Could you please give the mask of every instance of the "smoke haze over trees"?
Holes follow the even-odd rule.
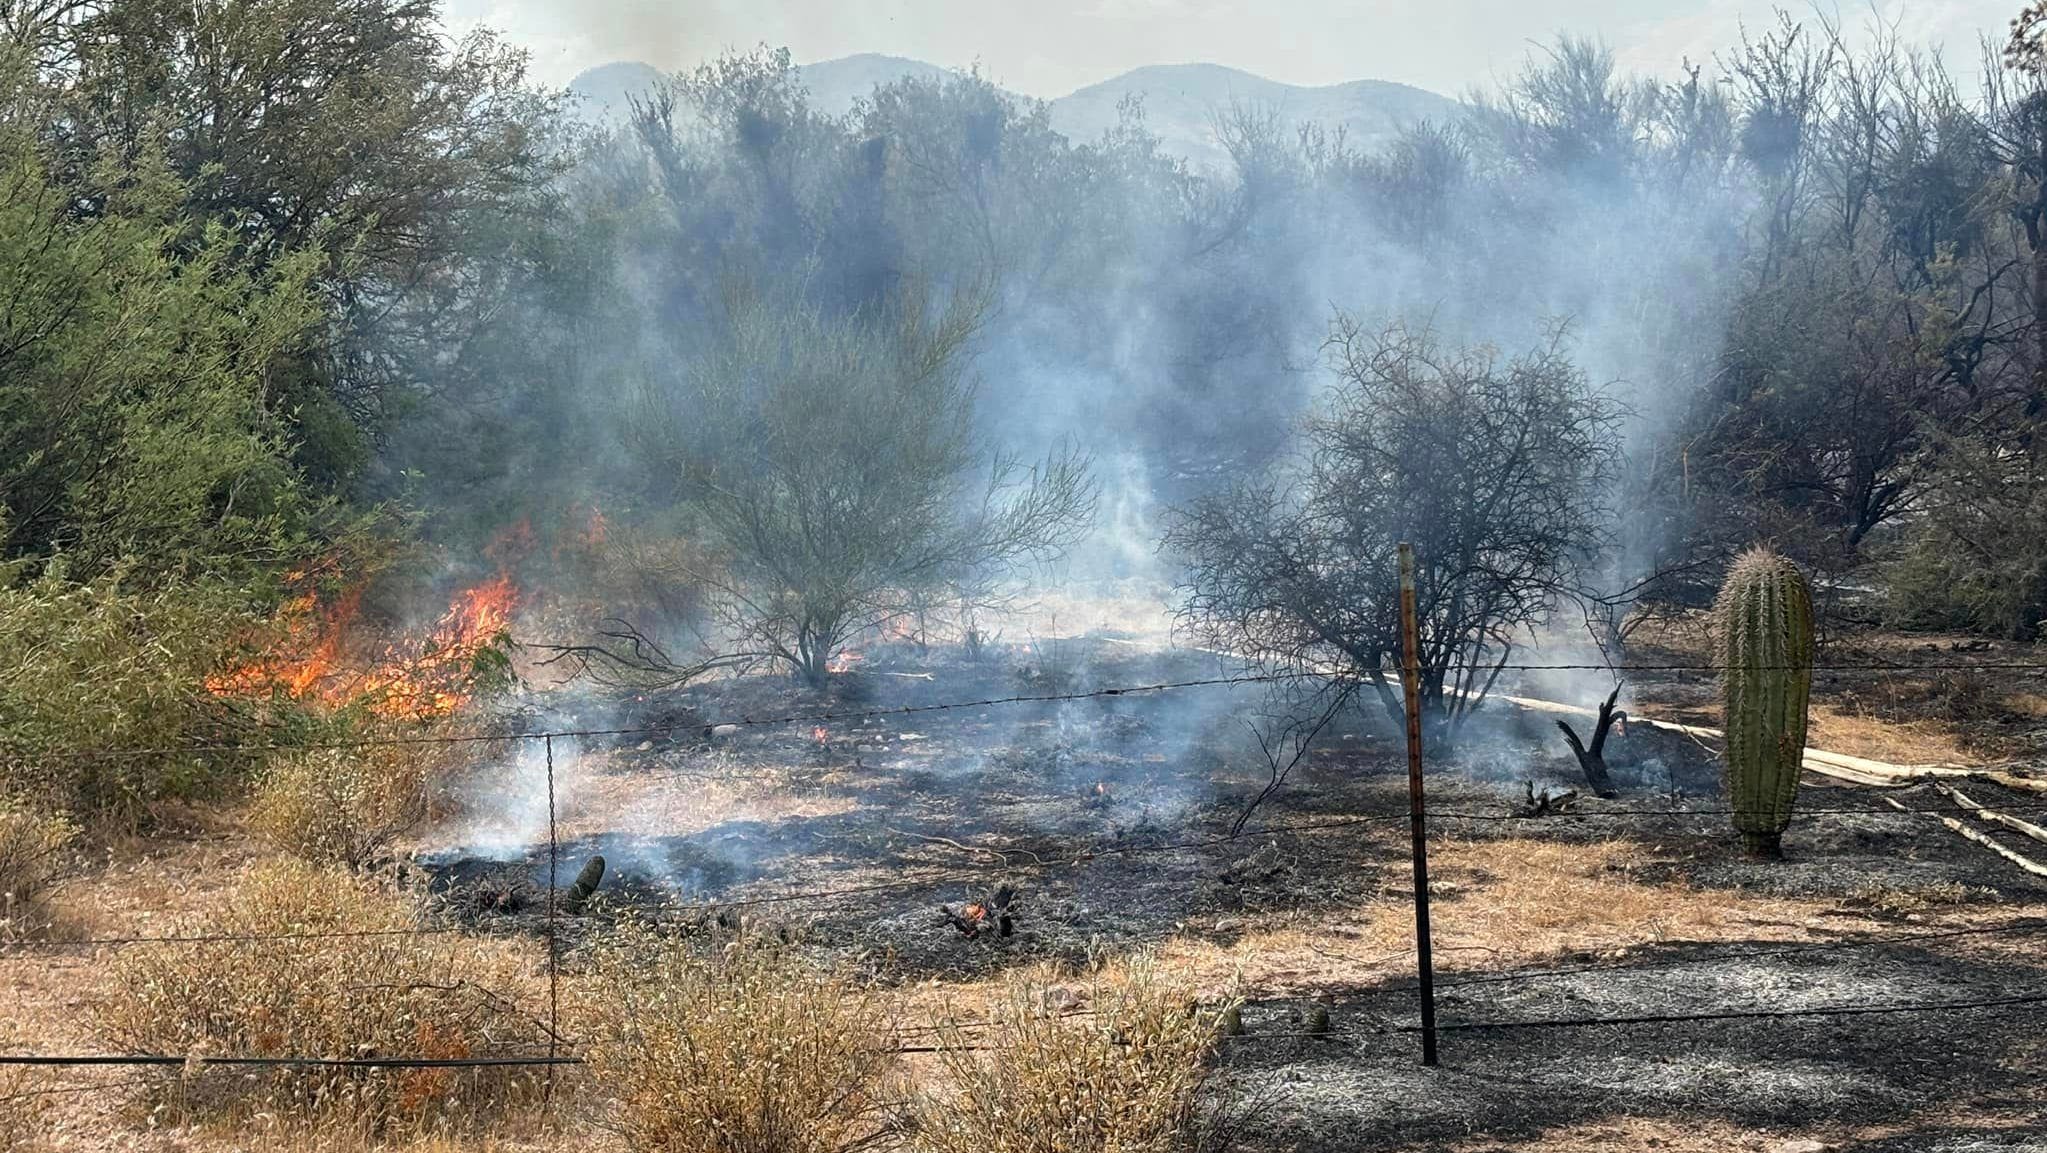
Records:
[[[366,536],[423,541],[471,557],[510,523],[530,522],[550,556],[600,508],[614,551],[633,541],[669,614],[632,623],[662,645],[755,646],[815,675],[846,636],[950,590],[969,601],[988,569],[1068,550],[1062,579],[1139,576],[1171,583],[1249,558],[1187,528],[1232,505],[1264,535],[1350,488],[1417,486],[1415,508],[1440,507],[1449,472],[1361,456],[1285,501],[1300,460],[1376,422],[1354,359],[1324,355],[1384,329],[1446,352],[1421,403],[1468,453],[1531,437],[1543,545],[1472,534],[1525,582],[1476,631],[1445,622],[1473,661],[1565,607],[1603,610],[1610,643],[1638,598],[1697,599],[1735,548],[1764,539],[1832,580],[1861,574],[1896,620],[2032,637],[2047,611],[2038,525],[2047,501],[2039,425],[2047,415],[2047,97],[2036,18],[1967,76],[1890,37],[1851,51],[1824,22],[1785,17],[1663,77],[1624,75],[1589,29],[1531,51],[1522,70],[1373,142],[1249,99],[1209,109],[1216,167],[1195,167],[1163,146],[1135,97],[1095,136],[1062,134],[1049,109],[968,72],[894,79],[839,112],[812,103],[786,50],[739,51],[667,79],[612,125],[592,125],[527,80],[522,56],[487,32],[451,39],[432,0],[117,0],[87,5],[18,0],[0,6],[0,140],[9,191],[0,212],[0,502],[7,620],[28,652],[62,614],[193,590],[261,615],[296,565]],[[1369,536],[1298,533],[1310,568],[1417,529],[1376,523]],[[720,623],[719,596],[755,604]]]

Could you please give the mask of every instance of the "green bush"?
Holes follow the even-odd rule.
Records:
[[[1994,446],[1963,439],[1944,441],[1938,476],[1921,513],[1882,568],[1887,620],[1897,627],[1976,632],[2022,640],[2037,639],[2047,618],[2047,475],[2028,455],[2005,452]]]
[[[28,796],[48,805],[89,813],[132,814],[154,800],[212,792],[224,773],[247,768],[247,759],[217,752],[169,751],[168,746],[216,743],[246,733],[247,721],[205,689],[205,677],[222,663],[233,638],[261,624],[246,598],[208,584],[148,589],[131,587],[120,572],[74,583],[59,563],[50,563],[34,579],[12,585],[0,580],[0,792]],[[138,754],[108,755],[114,749],[162,750]]]

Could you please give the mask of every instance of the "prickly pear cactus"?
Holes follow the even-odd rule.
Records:
[[[1814,644],[1812,599],[1806,577],[1794,563],[1760,547],[1741,555],[1732,566],[1716,600],[1715,613],[1724,692],[1727,786],[1736,826],[1750,855],[1781,857],[1781,835],[1792,815],[1804,752]]]

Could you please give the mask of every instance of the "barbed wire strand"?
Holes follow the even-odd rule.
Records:
[[[697,720],[685,724],[627,727],[595,727],[524,732],[442,734],[298,742],[200,742],[170,745],[49,750],[36,755],[45,758],[81,759],[162,756],[204,753],[237,753],[527,741],[670,735],[687,730],[705,732],[725,728],[775,727],[806,723],[837,723],[1029,703],[1060,703],[1216,687],[1336,678],[1328,672],[1245,673],[1058,693],[1025,693],[965,700],[864,709],[833,709],[759,717],[742,716],[721,720]],[[1955,662],[1949,663],[1826,665],[1798,666],[1814,672],[1900,672],[1956,670],[2024,670],[2047,674],[2047,662]],[[1556,663],[1494,665],[1501,671],[1585,671],[1615,674],[1664,671],[1720,672],[1728,666],[1692,664],[1611,666],[1601,664]],[[1743,666],[1766,672],[1781,666]]]
[[[1823,1006],[1800,1009],[1753,1009],[1682,1013],[1643,1014],[1438,1023],[1438,1031],[1467,1032],[1600,1027],[1625,1027],[1748,1020],[1795,1019],[1877,1015],[1961,1013],[1993,1008],[2047,1005],[2047,991],[1992,998]],[[469,1068],[578,1065],[586,1063],[580,1056],[521,1056],[449,1058],[355,1058],[192,1056],[145,1054],[0,1054],[0,1066],[92,1067],[115,1066],[214,1066],[276,1068],[358,1068],[362,1069]],[[1241,1042],[1305,1038],[1331,1040],[1346,1037],[1402,1035],[1423,1031],[1420,1025],[1394,1025],[1370,1028],[1333,1028],[1325,1032],[1249,1032],[1218,1037],[1222,1041]],[[899,1053],[999,1050],[1008,1046],[978,1044],[969,1046],[919,1045],[884,1047],[884,1051]]]
[[[0,1054],[0,1066],[98,1067],[103,1066],[211,1066],[297,1068],[388,1069],[486,1068],[582,1064],[581,1057],[553,1055],[444,1058],[392,1057],[327,1058],[292,1056],[285,1057],[133,1054]]]
[[[1655,958],[1533,970],[1473,974],[1435,982],[1438,991],[1474,986],[1513,983],[1587,974],[1625,974],[1639,971],[1806,954],[1840,952],[1969,937],[1982,937],[2047,931],[2047,918],[2022,918],[2001,924],[1899,934],[1883,934],[1842,941],[1796,943],[1757,949],[1726,950],[1680,957]],[[1369,991],[1374,995],[1413,993],[1413,985],[1392,985]]]

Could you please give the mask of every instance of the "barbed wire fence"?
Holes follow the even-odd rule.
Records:
[[[540,742],[544,763],[547,806],[547,890],[542,931],[546,952],[547,1052],[467,1057],[0,1053],[0,1067],[221,1067],[282,1070],[379,1070],[532,1067],[548,1071],[543,1100],[553,1102],[555,1069],[584,1063],[560,1033],[559,852],[554,741],[703,734],[716,730],[836,724],[1022,704],[1053,704],[1331,677],[1324,671],[1281,671],[1181,679],[1063,692],[1020,693],[963,700],[867,708],[835,708],[659,725],[372,737],[326,741],[254,741],[58,750],[47,756],[112,758],[428,745]],[[962,846],[999,861],[898,877],[885,881],[663,905],[662,917],[682,917],[984,880],[994,873],[1083,868],[1108,859],[1215,848],[1235,842],[1406,822],[1410,814],[1388,812],[1273,823],[1225,834],[1095,846],[1058,858],[986,846]],[[1966,1013],[2047,1006],[2047,989],[1989,998],[1869,1003],[1792,1009],[1727,1009],[1704,1012],[1445,1022],[1432,1026],[1442,1032],[1651,1026],[1871,1015]],[[2047,918],[2020,918],[2006,923],[1601,964],[1454,976],[1437,984],[1441,990],[1794,955],[1889,947],[1943,940],[2047,934]],[[460,924],[425,924],[399,929],[98,936],[83,938],[26,938],[0,942],[0,954],[128,947],[267,943],[460,934],[472,929]],[[1475,823],[1563,820],[1668,822],[1742,815],[1736,808],[1553,810],[1541,813],[1430,811],[1434,822]],[[2047,676],[2047,663],[1992,661],[1815,663],[1814,673],[1913,673],[1943,671],[2020,671]],[[1500,672],[1606,672],[1618,680],[1631,673],[1717,673],[1724,667],[1701,663],[1502,663]],[[1980,805],[1900,806],[1800,808],[1797,819],[1959,816],[1979,812]],[[1218,1038],[1229,1045],[1308,1037],[1321,1041],[1419,1033],[1420,1025],[1393,1025],[1314,1032],[1261,1031]],[[966,1021],[897,1032],[887,1050],[908,1054],[984,1048],[981,1044],[915,1044],[901,1039],[923,1031],[984,1029],[989,1022]],[[38,1088],[0,1095],[0,1103],[33,1097],[144,1087],[155,1082],[147,1078]],[[1390,984],[1360,991],[1360,998],[1414,994],[1410,984]],[[2003,812],[2047,811],[2045,802],[1999,805]]]

